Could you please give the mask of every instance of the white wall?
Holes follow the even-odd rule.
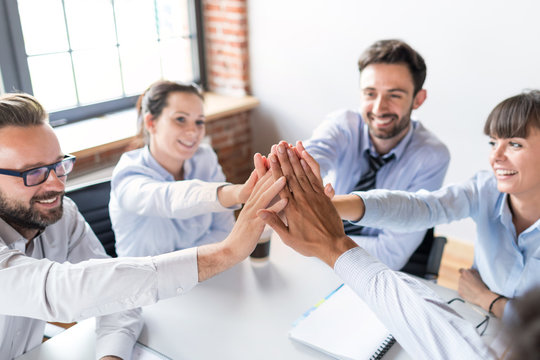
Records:
[[[428,74],[425,87],[428,91],[428,100],[414,115],[449,146],[452,159],[445,183],[464,181],[480,169],[487,169],[488,144],[482,130],[487,115],[498,102],[527,88],[540,88],[540,2],[536,0],[517,0],[513,1],[491,0],[466,1],[400,0],[372,1],[337,0],[249,0],[249,42],[253,94],[261,100],[261,106],[253,113],[254,151],[267,152],[270,145],[281,139],[291,141],[308,138],[327,113],[342,107],[356,107],[358,96],[358,74],[356,62],[361,52],[374,41],[385,38],[399,38],[406,41],[422,54],[428,64]],[[438,232],[469,241],[474,240],[474,224],[469,220],[437,227]]]

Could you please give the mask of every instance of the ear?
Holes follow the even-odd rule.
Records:
[[[151,113],[147,113],[144,117],[144,126],[147,131],[151,134],[154,134],[155,132],[155,120]]]
[[[413,109],[417,109],[423,104],[427,97],[427,91],[424,89],[420,89],[422,90],[419,90],[415,97],[413,101]]]

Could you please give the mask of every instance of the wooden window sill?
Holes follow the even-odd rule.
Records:
[[[137,132],[136,112],[134,108],[127,110],[59,127],[54,129],[59,139],[62,150],[66,153],[73,154],[79,157],[85,157],[97,155],[101,153],[127,146],[133,139]],[[204,106],[206,118],[208,122],[242,112],[251,110],[259,104],[259,100],[252,96],[238,97],[225,96],[209,92],[205,93],[205,102]]]

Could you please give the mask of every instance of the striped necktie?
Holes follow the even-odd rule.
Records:
[[[372,156],[366,149],[366,153],[369,163],[369,169],[361,178],[357,184],[352,191],[367,191],[375,188],[376,182],[376,176],[379,169],[387,163],[394,159],[396,154],[392,154],[384,158],[381,156]],[[355,225],[346,220],[343,220],[344,227],[346,235],[361,235],[362,230],[363,226]]]

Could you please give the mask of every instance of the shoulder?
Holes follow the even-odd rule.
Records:
[[[413,136],[411,140],[411,148],[415,151],[421,152],[422,156],[435,158],[440,161],[441,159],[449,162],[450,158],[450,153],[447,147],[436,135],[426,128],[425,128],[421,122],[414,120],[412,121],[413,127]]]
[[[114,188],[119,181],[127,177],[135,175],[142,175],[154,178],[161,178],[159,172],[151,167],[148,163],[144,155],[145,151],[145,148],[141,148],[124,153],[113,170],[111,181],[111,186]]]
[[[347,109],[341,109],[330,113],[326,116],[325,122],[329,123],[333,123],[339,126],[346,127],[352,127],[357,128],[358,125],[363,122],[362,118],[359,112],[355,110]]]

